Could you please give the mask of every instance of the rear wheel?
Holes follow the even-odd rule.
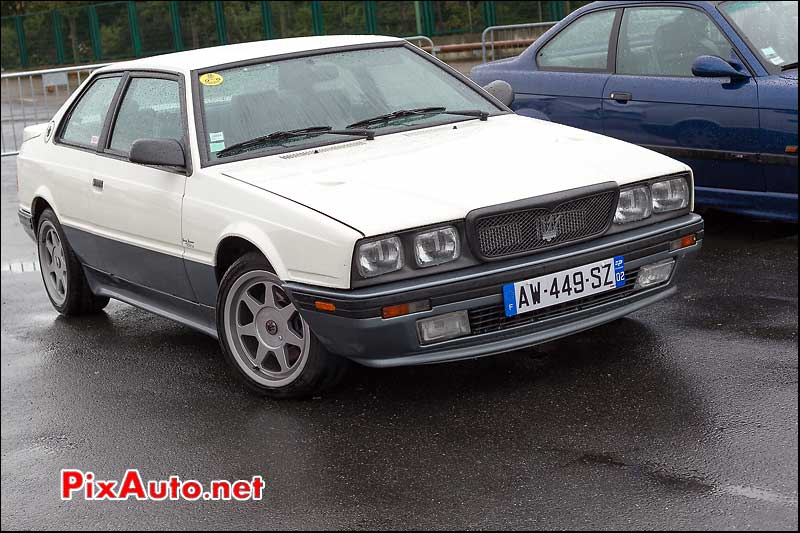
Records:
[[[238,260],[228,269],[221,283],[217,304],[217,324],[220,341],[227,358],[238,377],[252,389],[275,398],[297,398],[310,396],[334,385],[341,376],[345,360],[327,353],[284,290],[280,279],[273,273],[264,257],[257,253],[249,253]]]
[[[62,315],[73,316],[97,312],[103,309],[109,302],[108,298],[94,295],[89,288],[81,265],[65,238],[63,230],[54,212],[47,208],[39,217],[37,231],[37,246],[40,269],[47,294],[54,308]]]

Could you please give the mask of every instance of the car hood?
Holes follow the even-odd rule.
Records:
[[[795,68],[782,73],[781,77],[786,79],[795,80],[795,82],[798,78],[798,69]]]
[[[481,121],[475,120],[381,136],[372,141],[360,140],[313,149],[229,163],[213,167],[222,174],[284,197],[329,216],[369,236],[464,218],[473,209],[609,181],[621,184],[687,170],[687,166],[670,158],[631,144],[566,126],[508,114]]]

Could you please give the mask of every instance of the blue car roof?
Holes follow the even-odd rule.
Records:
[[[605,7],[614,7],[629,6],[632,4],[650,4],[691,5],[697,7],[703,8],[707,11],[716,11],[716,7],[725,0],[702,1],[686,0],[637,1],[627,0],[606,0],[604,1],[597,1],[584,6],[572,12],[567,18],[573,18],[573,15],[578,15],[587,11]]]
[[[678,0],[664,0],[661,2],[643,1],[640,3],[652,4],[650,3],[682,4],[699,6],[714,7],[722,2],[722,0],[710,1]],[[578,11],[590,8],[595,8],[599,6],[616,6],[629,5],[637,2],[632,2],[629,0],[609,0],[605,1],[597,1],[582,7]]]

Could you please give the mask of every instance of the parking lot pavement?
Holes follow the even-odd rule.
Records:
[[[278,403],[253,396],[236,383],[225,366],[216,342],[184,327],[117,302],[97,317],[75,320],[60,319],[49,305],[38,272],[8,271],[8,264],[30,261],[34,249],[17,222],[14,159],[2,159],[2,528],[655,528],[798,529],[797,227],[759,222],[713,213],[708,215],[705,248],[690,267],[681,272],[682,290],[676,297],[610,325],[533,349],[457,364],[385,370],[355,369],[338,389],[316,400]],[[148,478],[240,479],[262,474],[267,483],[262,502],[62,502],[57,495],[60,468],[91,470],[100,478],[119,479],[127,468],[137,468]]]

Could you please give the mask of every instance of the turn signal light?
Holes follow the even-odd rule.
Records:
[[[672,251],[692,246],[697,243],[697,239],[696,234],[691,234],[685,236],[680,239],[671,242],[670,249]]]
[[[332,312],[336,310],[335,304],[331,303],[332,302],[319,301],[315,301],[314,304],[316,309],[324,311]]]
[[[426,300],[416,302],[400,304],[391,306],[384,307],[382,310],[382,317],[385,319],[406,315],[417,312],[430,310],[430,302]]]

